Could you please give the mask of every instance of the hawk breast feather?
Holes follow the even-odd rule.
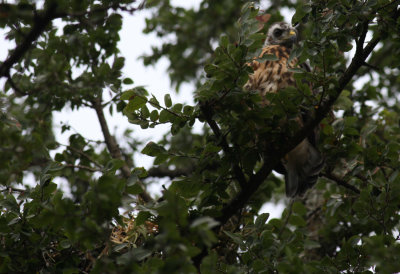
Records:
[[[254,73],[249,75],[249,79],[244,88],[247,90],[258,90],[262,96],[268,93],[275,93],[284,88],[295,85],[295,81],[292,72],[288,71],[288,68],[294,68],[298,60],[294,57],[288,65],[288,61],[290,53],[289,48],[279,45],[269,45],[264,47],[259,57],[262,58],[266,54],[276,56],[278,60],[274,61],[267,60],[267,61],[261,63],[254,59],[249,65],[253,67]]]

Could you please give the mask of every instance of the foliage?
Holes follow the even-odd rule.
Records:
[[[269,22],[281,20],[280,8],[296,8],[292,23],[300,25],[302,39],[290,55],[310,64],[311,72],[294,69],[297,87],[268,95],[269,106],[262,106],[259,93],[242,91],[252,69],[246,64],[259,54],[268,25],[255,20],[260,13],[256,4],[244,1],[202,1],[198,10],[172,7],[169,1],[148,1],[147,6],[158,14],[147,20],[146,32],[155,32],[161,37],[173,35],[176,41],[168,41],[143,59],[146,64],[154,63],[163,56],[169,57],[171,81],[178,86],[185,81],[197,80],[196,105],[192,106],[172,101],[170,94],[158,99],[121,74],[125,59],[119,54],[118,40],[124,14],[131,16],[142,6],[134,1],[48,1],[41,7],[34,1],[17,1],[11,4],[0,3],[0,26],[8,31],[7,38],[17,45],[0,65],[0,76],[6,80],[0,102],[1,106],[0,217],[0,272],[127,273],[234,273],[369,272],[390,273],[400,271],[399,217],[400,195],[399,153],[400,143],[398,95],[400,87],[400,12],[397,0],[333,1],[273,1],[263,9],[271,15]],[[283,196],[283,179],[273,173],[281,158],[320,124],[319,147],[327,161],[316,186],[303,197],[288,201]],[[145,145],[141,153],[154,157],[154,166],[147,170],[132,161],[139,142],[131,132],[126,133],[130,148],[120,148],[121,140],[116,140],[110,133],[103,111],[108,106],[125,115],[128,121],[144,129],[170,124],[171,132],[160,141],[153,140]],[[53,134],[52,113],[69,107],[73,109],[88,107],[96,111],[105,141],[95,142],[84,138],[78,133],[71,135],[68,146],[59,144]],[[269,213],[259,213],[262,205],[270,200],[288,204],[280,219],[269,219]],[[147,185],[168,181],[158,199],[146,190]],[[310,119],[300,129],[295,120],[301,109],[309,112]],[[56,183],[61,179],[67,181],[71,194],[67,195]],[[191,133],[195,122],[205,125],[202,133]],[[102,95],[107,90],[115,94],[111,101],[105,102]],[[26,184],[28,177],[34,177],[35,185]],[[305,81],[312,83],[313,94]]]

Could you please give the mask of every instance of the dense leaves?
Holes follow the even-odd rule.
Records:
[[[7,31],[7,38],[16,44],[0,65],[0,75],[5,81],[1,96],[0,131],[1,149],[0,160],[0,272],[131,273],[292,273],[337,272],[391,273],[400,271],[399,253],[400,160],[399,100],[400,80],[400,12],[397,1],[272,1],[264,6],[246,1],[202,1],[197,9],[176,8],[168,0],[148,1],[146,7],[134,1],[49,1],[40,5],[34,1],[17,1],[12,4],[0,3],[0,27]],[[125,59],[118,51],[119,32],[124,16],[134,16],[137,8],[148,8],[155,14],[147,20],[144,32],[170,38],[143,58],[144,64],[155,64],[162,56],[169,59],[171,80],[178,90],[181,83],[196,80],[196,104],[192,106],[173,101],[168,93],[159,98],[121,74]],[[259,56],[266,30],[271,22],[281,20],[287,8],[295,12],[290,22],[297,25],[302,38],[293,50],[290,57],[309,64],[311,71],[293,67],[297,86],[261,98],[257,92],[242,90],[252,69],[248,64],[256,57],[259,61],[274,60],[276,56]],[[326,164],[316,186],[303,196],[288,201],[284,196],[284,180],[272,170],[279,170],[280,159],[316,127],[320,128],[319,148],[324,154]],[[52,114],[63,109],[90,107],[96,112],[103,135],[100,142],[86,139],[79,132],[71,135],[67,144],[59,144],[53,133]],[[124,115],[128,121],[144,130],[164,124],[170,126],[170,132],[161,139],[142,144],[131,131],[126,131],[124,140],[117,140],[110,132],[103,110],[108,106]],[[286,205],[280,219],[259,211],[267,201]],[[153,167],[146,169],[131,160],[138,153],[154,157]],[[309,118],[301,128],[296,121],[300,111],[309,113]],[[147,191],[150,184],[160,187],[160,198]],[[105,91],[112,92],[113,98],[107,102],[102,98]],[[194,124],[202,125],[202,131],[193,134]],[[62,132],[73,130],[67,125],[63,125]]]

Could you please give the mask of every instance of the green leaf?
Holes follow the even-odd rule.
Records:
[[[147,99],[143,97],[139,96],[134,96],[134,98],[130,100],[128,104],[125,108],[125,110],[129,113],[131,113],[145,105],[147,101]]]
[[[298,201],[296,201],[295,203],[294,201],[292,208],[293,212],[299,215],[304,216],[307,214],[307,208],[303,205],[304,204]]]
[[[320,243],[312,240],[306,239],[304,241],[304,248],[307,249],[314,249],[319,248],[321,247]]]
[[[154,165],[159,165],[165,162],[169,157],[169,155],[167,154],[158,154],[154,160]]]
[[[169,94],[165,94],[164,99],[165,106],[169,108],[170,107],[172,106],[172,102],[171,98]]]
[[[139,183],[136,183],[132,185],[126,187],[126,192],[133,195],[137,195],[144,192],[143,191],[143,190]]]
[[[140,109],[142,117],[146,119],[149,118],[150,114],[149,110],[146,105],[144,105],[141,107],[141,111]]]
[[[180,113],[182,111],[183,105],[179,103],[177,104],[175,104],[172,108],[171,110],[175,112],[176,113]]]
[[[123,67],[125,62],[125,58],[123,57],[118,57],[116,58],[115,59],[113,65],[112,69],[113,68],[115,70],[121,70]]]
[[[136,175],[140,178],[145,178],[149,175],[148,174],[147,170],[143,167],[137,167],[132,171],[132,175]]]
[[[151,156],[158,156],[158,155],[166,153],[166,150],[161,146],[153,142],[149,142],[141,152],[142,153]]]
[[[123,166],[124,166],[125,162],[123,160],[119,159],[112,159],[106,164],[105,169],[106,171],[110,173],[114,173]]]
[[[194,111],[194,107],[187,105],[185,105],[183,109],[183,114],[186,115],[192,115],[193,111]]]
[[[275,61],[280,60],[277,57],[277,56],[269,54],[265,54],[261,57],[256,59],[255,60],[261,63],[267,61]]]
[[[153,110],[150,114],[150,119],[152,122],[156,122],[158,120],[159,116],[159,115],[157,110]]]
[[[305,71],[303,69],[299,68],[288,68],[288,71],[295,73],[304,73]]]
[[[124,78],[123,83],[123,84],[128,85],[130,85],[134,83],[132,79],[130,78]]]
[[[228,35],[227,37],[224,33],[222,36],[221,34],[220,41],[220,45],[224,47],[227,47],[229,43],[229,40]]]
[[[173,118],[171,113],[170,112],[166,110],[162,110],[160,113],[159,118],[159,122],[162,123],[170,122],[172,118]]]
[[[212,218],[208,216],[204,216],[206,217],[201,217],[196,219],[191,223],[190,227],[193,228],[197,227],[198,226],[205,226],[209,229],[211,229],[219,224],[220,223],[216,221]]]
[[[292,214],[289,219],[289,223],[292,225],[300,227],[302,227],[306,226],[306,222],[301,216],[295,215]]]
[[[122,95],[120,97],[121,100],[130,100],[131,98],[132,97],[136,95],[136,93],[134,89],[130,89],[122,93]]]
[[[293,15],[292,20],[292,24],[296,24],[300,22],[304,17],[306,17],[311,10],[311,7],[307,5],[299,5],[297,9],[296,8],[296,13]]]
[[[263,213],[259,215],[256,220],[255,225],[258,229],[261,229],[264,225],[268,219],[270,215],[269,213]]]
[[[115,246],[114,246],[112,250],[114,251],[112,252],[119,252],[126,248],[126,246],[127,248],[129,244],[127,243],[121,243],[123,244],[119,244]]]
[[[240,246],[244,245],[244,241],[243,240],[238,234],[223,230],[224,233],[229,237],[237,244]]]
[[[347,90],[343,90],[343,91],[340,95],[335,104],[335,106],[337,109],[350,110],[353,106],[354,105],[352,100],[349,98],[350,92]]]
[[[139,226],[145,224],[145,220],[146,222],[151,216],[150,212],[146,211],[140,211],[135,219],[136,226],[137,225]]]

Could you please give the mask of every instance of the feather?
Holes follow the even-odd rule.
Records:
[[[246,90],[258,90],[261,96],[265,96],[266,93],[276,93],[289,86],[297,86],[292,73],[288,68],[295,68],[298,59],[294,58],[288,63],[291,49],[297,38],[297,30],[293,28],[288,24],[283,22],[279,22],[272,25],[269,30],[261,55],[250,64],[254,70],[253,74],[249,75],[249,79],[243,88]],[[324,159],[316,147],[318,136],[318,130],[314,130],[303,141],[287,154],[277,166],[277,171],[285,174],[286,194],[289,197],[300,195],[313,186],[316,182],[320,172],[324,164]],[[298,118],[298,122],[301,126],[308,117],[307,113],[302,113]],[[276,55],[276,60],[269,58],[263,62],[258,62],[257,59],[261,59],[264,55]],[[306,71],[310,71],[308,64],[302,64]],[[270,103],[265,100],[262,105],[267,105]]]

